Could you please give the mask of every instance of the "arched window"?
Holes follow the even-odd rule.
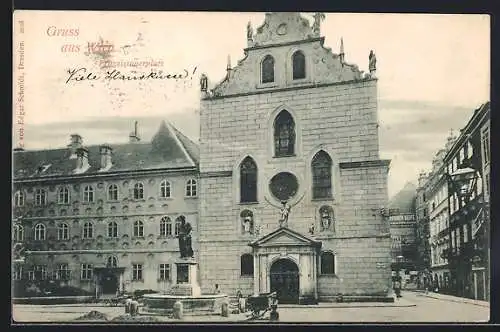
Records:
[[[294,149],[295,143],[295,124],[293,119],[289,112],[282,110],[277,116],[274,122],[274,130],[275,152],[275,157],[291,156],[295,153]]]
[[[171,197],[171,185],[169,181],[165,180],[163,180],[160,184],[160,197],[163,198],[167,198]]]
[[[240,166],[240,202],[257,202],[257,165],[251,157],[246,157],[242,162]]]
[[[186,184],[186,196],[189,197],[196,197],[197,193],[197,183],[195,179],[189,179]]]
[[[118,187],[116,184],[112,184],[108,186],[108,200],[111,201],[117,201],[118,199]]]
[[[296,51],[292,56],[293,70],[293,78],[294,80],[299,79],[304,79],[306,76],[305,55],[300,51]]]
[[[179,234],[180,226],[182,222],[182,220],[185,220],[185,216],[181,215],[182,216],[178,216],[175,221],[175,227],[174,232],[175,236],[178,236]]]
[[[58,192],[58,203],[61,204],[69,204],[70,196],[70,194],[68,188],[64,187],[61,187]]]
[[[41,224],[37,224],[35,227],[35,232],[34,236],[35,240],[45,240],[46,234],[45,229],[45,225]]]
[[[37,189],[35,193],[35,205],[42,205],[46,204],[46,200],[47,196],[46,195],[46,191],[43,189]]]
[[[24,206],[25,200],[25,195],[23,191],[17,191],[14,196],[15,206],[19,207]]]
[[[14,225],[13,230],[13,240],[16,242],[22,242],[24,239],[24,229],[22,225]]]
[[[134,237],[143,237],[144,235],[144,223],[141,221],[135,221],[134,224],[133,233]]]
[[[94,190],[92,186],[88,185],[84,187],[84,193],[83,198],[84,202],[94,202]]]
[[[118,267],[118,260],[116,256],[109,256],[107,259],[106,263],[106,267],[111,267],[113,268]]]
[[[161,218],[160,223],[160,236],[167,237],[172,235],[172,223],[170,217],[166,216],[165,216]]]
[[[253,276],[254,272],[253,259],[253,255],[249,254],[245,254],[241,255],[241,276]]]
[[[136,183],[134,186],[133,195],[134,199],[138,200],[139,199],[143,199],[144,197],[144,187],[142,183]]]
[[[94,234],[94,228],[92,223],[90,222],[86,222],[83,227],[83,238],[88,239],[93,238]]]
[[[109,222],[107,228],[107,234],[109,238],[117,238],[118,236],[118,226],[116,222],[112,221],[113,222]]]
[[[313,199],[332,198],[332,161],[329,155],[325,151],[321,150],[313,157],[311,165],[312,169],[313,183]]]
[[[333,253],[329,252],[322,252],[321,255],[321,274],[326,275],[333,275],[336,273],[335,268],[335,256]]]
[[[58,240],[68,240],[69,238],[69,226],[65,223],[59,223],[57,228]]]
[[[267,55],[263,60],[261,64],[261,79],[262,83],[269,83],[274,82],[274,59],[271,55]]]

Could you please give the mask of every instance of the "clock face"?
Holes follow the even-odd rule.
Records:
[[[287,32],[287,26],[284,22],[283,24],[279,25],[277,29],[277,34],[280,35],[285,35]]]

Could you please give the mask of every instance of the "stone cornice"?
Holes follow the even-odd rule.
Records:
[[[213,171],[211,172],[204,172],[200,173],[199,177],[202,178],[206,178],[223,177],[230,177],[234,174],[233,173],[232,171]]]
[[[244,52],[260,49],[273,48],[287,46],[304,44],[305,43],[318,42],[318,41],[322,43],[323,45],[325,37],[315,37],[317,38],[312,38],[308,39],[300,40],[293,41],[281,43],[277,43],[265,45],[259,45],[246,48],[244,48]]]
[[[331,86],[352,84],[368,82],[373,81],[377,81],[377,78],[363,78],[365,79],[357,80],[343,81],[339,82],[311,84],[306,83],[303,85],[298,85],[289,87],[279,88],[272,88],[242,93],[229,94],[225,95],[217,96],[209,96],[201,99],[204,100],[216,100],[221,99],[238,97],[256,95],[268,93],[272,93],[288,91],[301,90],[306,89],[327,87]]]
[[[91,179],[93,181],[97,179],[102,179],[120,177],[120,179],[133,178],[140,176],[153,176],[167,174],[183,175],[188,174],[197,174],[197,167],[181,167],[183,168],[169,169],[148,169],[144,170],[122,171],[118,172],[101,174],[97,173],[84,174],[47,176],[45,177],[27,178],[13,179],[14,184],[36,183],[45,182],[49,182],[54,183],[59,182],[63,182],[85,180]]]
[[[391,160],[372,160],[374,161],[369,161],[349,162],[343,162],[339,163],[339,167],[342,169],[360,168],[379,167],[388,167],[390,164]]]

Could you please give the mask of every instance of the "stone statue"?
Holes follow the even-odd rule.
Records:
[[[253,39],[253,29],[251,25],[251,22],[248,22],[247,27],[247,40],[252,41]]]
[[[194,255],[192,248],[192,244],[191,235],[192,228],[189,222],[186,222],[184,217],[181,217],[181,223],[179,229],[179,236],[178,234],[179,243],[180,257],[183,258],[192,258]]]
[[[374,73],[376,70],[376,58],[375,54],[373,50],[371,50],[369,56],[369,69],[370,73]]]
[[[326,17],[324,13],[323,13],[318,12],[314,14],[314,22],[312,28],[315,33],[319,33],[320,31],[321,20],[322,22]]]
[[[282,201],[282,207],[280,213],[281,213],[281,217],[279,221],[280,227],[287,227],[289,214],[291,209],[291,207],[288,203],[287,201]]]
[[[321,221],[322,229],[323,230],[328,230],[330,228],[331,224],[331,220],[330,216],[327,212],[323,212]]]
[[[200,78],[200,88],[202,92],[207,92],[208,83],[208,79],[206,75],[204,74],[202,74]]]
[[[250,216],[245,216],[243,222],[244,232],[247,233],[252,233],[253,223],[252,217]]]

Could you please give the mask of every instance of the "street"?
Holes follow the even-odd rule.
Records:
[[[373,304],[374,306],[347,304],[340,306],[336,304],[321,304],[317,306],[288,306],[284,305],[279,307],[280,322],[326,322],[337,323],[341,322],[374,323],[408,323],[412,322],[425,323],[439,322],[444,323],[460,322],[464,323],[485,322],[489,320],[489,307],[466,303],[455,302],[445,299],[438,299],[425,296],[419,293],[405,292],[402,298],[396,303],[388,305],[378,304]],[[17,322],[69,322],[82,315],[94,310],[101,312],[112,318],[123,314],[123,307],[100,307],[60,305],[13,305],[13,319]],[[184,322],[197,321],[215,322],[219,323],[243,321],[246,315],[231,315],[227,319],[220,316],[185,317]],[[177,322],[166,317],[157,317],[161,322]]]

